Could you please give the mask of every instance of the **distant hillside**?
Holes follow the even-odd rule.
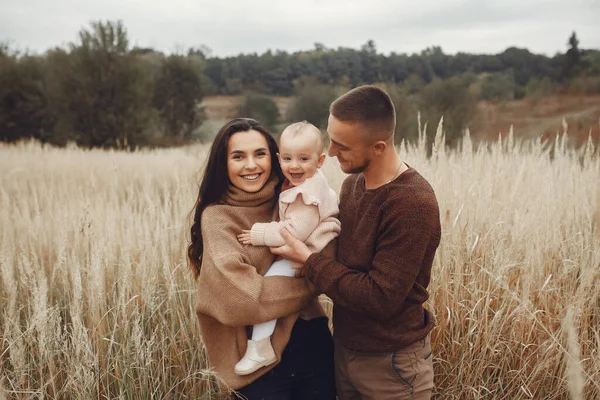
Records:
[[[563,117],[567,123],[569,136],[574,144],[582,144],[587,140],[590,133],[595,141],[600,140],[600,96],[584,96],[554,95],[535,101],[529,98],[503,103],[497,103],[482,101],[478,103],[476,116],[471,125],[471,131],[478,137],[485,139],[496,139],[500,132],[507,134],[511,125],[514,127],[515,134],[534,137],[541,136],[545,139],[554,137],[557,132],[563,133]]]
[[[535,101],[531,98],[527,98],[505,102],[478,101],[475,117],[471,122],[470,130],[474,138],[481,139],[496,139],[500,133],[506,136],[512,124],[516,135],[534,137],[540,136],[548,138],[563,130],[562,123],[563,117],[567,122],[569,135],[577,145],[586,141],[590,130],[595,141],[600,139],[600,95],[588,96],[553,95]],[[217,125],[238,115],[238,108],[243,100],[243,96],[220,96],[206,96],[201,104],[208,119]],[[280,113],[284,116],[289,105],[294,101],[294,97],[273,96],[274,100],[278,106]]]
[[[204,110],[207,119],[214,121],[225,121],[238,116],[238,110],[244,99],[244,96],[240,95],[217,95],[215,96],[208,96],[204,98],[200,105]],[[287,97],[283,96],[272,96],[278,108],[280,115],[285,116],[290,103],[295,99],[291,96]]]

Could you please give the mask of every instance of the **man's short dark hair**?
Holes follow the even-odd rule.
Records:
[[[375,86],[369,85],[364,85],[351,90],[334,101],[330,107],[330,114],[340,121],[350,123],[360,123],[367,129],[368,133],[378,140],[383,140],[394,134],[396,123],[396,116],[393,103],[389,95],[383,90]]]

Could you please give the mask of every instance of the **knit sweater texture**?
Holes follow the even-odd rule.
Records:
[[[285,241],[280,232],[280,228],[285,228],[296,238],[305,243],[312,252],[319,252],[332,240],[340,234],[340,221],[336,218],[339,213],[337,194],[329,186],[325,177],[319,169],[314,175],[306,179],[303,183],[282,192],[279,197],[279,222],[255,223],[251,230],[251,241],[254,246],[262,246],[277,247],[285,245]]]
[[[428,288],[435,252],[440,242],[441,230],[438,204],[433,190],[427,181],[414,169],[410,168],[391,182],[373,190],[366,190],[363,174],[350,175],[343,183],[340,200],[340,218],[342,229],[339,237],[336,260],[319,253],[312,254],[304,265],[303,272],[308,279],[333,300],[334,305],[333,314],[334,336],[346,347],[353,350],[367,352],[389,352],[401,349],[426,337],[435,325],[433,315],[422,305],[429,297]]]
[[[275,188],[279,178],[272,177],[258,193],[248,193],[232,186],[220,202],[206,208],[201,215],[201,228],[204,248],[200,273],[197,282],[196,311],[203,340],[211,369],[217,373],[219,384],[226,389],[238,389],[247,385],[276,366],[281,359],[281,355],[289,340],[292,328],[300,312],[312,307],[319,307],[318,311],[307,312],[308,315],[325,315],[316,298],[317,290],[306,279],[277,276],[262,277],[274,259],[268,247],[257,247],[241,244],[236,237],[244,229],[250,229],[254,223],[272,221],[277,215]],[[268,321],[277,318],[277,324],[271,341],[279,361],[245,377],[234,374],[234,366],[245,354],[247,342],[246,326]]]

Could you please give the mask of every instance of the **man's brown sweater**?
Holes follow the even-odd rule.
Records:
[[[334,304],[333,316],[334,336],[349,349],[368,352],[384,352],[398,350],[426,337],[434,325],[433,315],[422,306],[429,296],[427,288],[430,281],[432,262],[440,241],[441,231],[438,204],[433,190],[427,181],[414,169],[410,168],[392,182],[372,190],[365,190],[363,174],[351,175],[344,181],[341,192],[340,209],[341,233],[338,240],[337,261],[317,252],[310,256],[303,268],[304,275],[321,291],[330,297]]]

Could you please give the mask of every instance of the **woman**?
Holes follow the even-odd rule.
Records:
[[[221,128],[213,143],[202,180],[195,210],[188,256],[194,275],[198,282],[196,310],[210,366],[218,374],[222,388],[235,390],[247,399],[336,399],[333,366],[333,346],[325,314],[317,299],[315,288],[305,279],[276,276],[262,277],[274,259],[268,248],[243,245],[237,239],[237,235],[255,223],[272,221],[277,215],[277,201],[282,175],[276,155],[278,150],[274,139],[260,123],[251,119],[234,119]],[[245,353],[248,336],[246,327],[273,319],[279,319],[271,342],[279,361],[248,375],[242,376],[234,374],[234,366]]]

